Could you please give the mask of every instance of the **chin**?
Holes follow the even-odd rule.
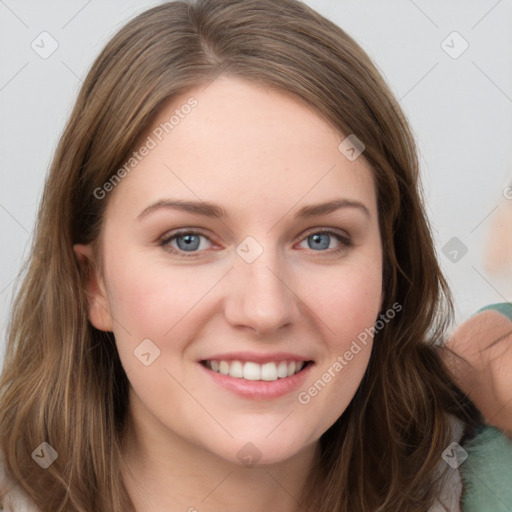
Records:
[[[313,443],[308,443],[303,439],[294,441],[288,432],[285,438],[281,435],[276,434],[275,439],[271,439],[272,434],[267,438],[263,435],[254,436],[248,435],[242,439],[239,437],[230,440],[221,446],[218,445],[209,450],[214,455],[223,459],[230,463],[243,467],[258,467],[279,464],[295,457],[300,457],[308,448],[311,449]]]

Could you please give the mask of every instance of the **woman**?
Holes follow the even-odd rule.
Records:
[[[342,30],[307,7],[292,0],[171,2],[142,13],[112,39],[90,70],[55,155],[40,210],[31,261],[15,306],[2,382],[0,442],[10,477],[41,511],[214,510],[394,511],[459,510],[461,483],[453,442],[463,442],[475,433],[480,415],[449,379],[435,348],[452,313],[449,293],[438,266],[419,192],[416,152],[408,124],[385,83],[361,48]]]

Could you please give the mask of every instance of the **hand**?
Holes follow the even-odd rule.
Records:
[[[512,438],[512,322],[507,315],[492,309],[487,309],[476,314],[460,326],[441,350],[441,355],[444,362],[459,388],[466,393],[480,411],[488,423],[502,430],[508,436]],[[512,311],[512,305],[504,303],[503,307],[509,307]]]

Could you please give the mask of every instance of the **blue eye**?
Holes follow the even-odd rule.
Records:
[[[182,235],[177,237],[176,240],[178,247],[182,250],[188,251],[192,251],[198,249],[200,242],[199,236],[196,234],[188,234]]]
[[[330,242],[330,238],[329,234],[325,233],[316,233],[308,236],[306,239],[308,242],[308,246],[312,249],[325,249],[329,248]]]
[[[200,255],[201,252],[211,247],[212,243],[210,239],[205,235],[194,231],[179,231],[164,237],[159,243],[168,252],[184,257],[192,257]],[[302,239],[301,244],[307,243],[307,247],[315,252],[337,253],[347,249],[353,245],[349,236],[330,230],[325,229],[313,231]],[[337,243],[338,247],[331,247],[333,240]]]
[[[325,252],[326,249],[332,249],[328,252],[338,252],[351,246],[352,243],[348,236],[344,236],[336,232],[327,230],[319,230],[321,231],[316,231],[308,235],[304,238],[302,243],[307,241],[308,248],[312,249],[316,252]],[[340,245],[340,247],[336,248],[329,247],[332,241],[333,237]]]
[[[206,236],[192,231],[184,231],[176,233],[161,240],[160,244],[170,251],[170,252],[182,254],[185,256],[184,252],[193,255],[200,249],[204,249],[203,244],[201,244],[201,239],[210,241]],[[171,243],[176,242],[176,246]]]

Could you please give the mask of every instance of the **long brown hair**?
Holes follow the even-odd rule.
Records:
[[[449,413],[470,421],[467,411],[474,412],[446,375],[433,345],[441,339],[452,312],[450,293],[439,268],[421,197],[415,144],[402,110],[365,52],[340,28],[297,0],[200,0],[196,2],[173,1],[146,11],[128,23],[106,46],[88,73],[56,152],[42,198],[30,257],[14,304],[0,389],[0,443],[11,475],[43,511],[117,512],[134,510],[120,474],[122,432],[127,420],[129,383],[118,356],[113,335],[95,329],[87,319],[87,297],[82,286],[84,278],[73,251],[73,244],[97,241],[108,198],[100,200],[95,193],[122,166],[165,100],[209,81],[224,73],[297,94],[343,134],[354,134],[365,144],[364,157],[372,167],[378,194],[379,219],[384,253],[385,312],[398,303],[403,309],[377,333],[368,369],[352,402],[335,424],[321,438],[321,456],[304,491],[303,509],[317,512],[398,511],[427,511],[439,491],[439,463],[450,438]],[[44,472],[31,458],[32,451],[45,440],[58,452],[58,458]]]

